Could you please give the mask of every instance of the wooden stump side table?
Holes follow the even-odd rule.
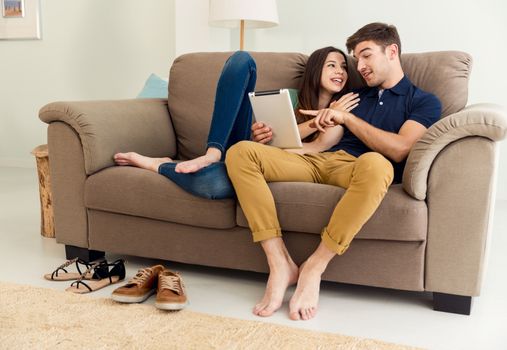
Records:
[[[40,145],[31,152],[36,158],[39,186],[41,213],[41,236],[55,238],[54,222],[52,202],[51,187],[49,164],[48,148],[47,145]]]

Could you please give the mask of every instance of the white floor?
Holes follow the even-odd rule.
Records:
[[[255,301],[261,298],[267,275],[163,262],[167,267],[182,273],[191,303],[188,308],[195,311],[250,320],[276,323],[291,326],[380,340],[433,349],[507,349],[507,255],[505,251],[507,244],[507,201],[496,203],[494,224],[488,268],[484,277],[482,295],[474,300],[471,317],[432,311],[431,295],[424,293],[415,293],[331,283],[322,283],[319,312],[316,318],[310,321],[289,321],[287,304],[272,317],[264,319],[253,316],[250,311]],[[55,239],[45,238],[40,235],[38,184],[35,169],[9,168],[0,168],[0,281],[11,282],[64,290],[68,283],[46,281],[41,277],[65,261],[64,247],[55,243]],[[139,268],[153,265],[159,261],[128,256],[127,277],[132,277]],[[111,286],[89,295],[93,297],[107,297],[116,286]],[[110,260],[117,256],[106,256]],[[152,298],[146,303],[153,304]]]

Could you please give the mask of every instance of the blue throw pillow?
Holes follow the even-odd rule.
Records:
[[[168,98],[168,81],[161,78],[154,74],[151,74],[147,80],[142,90],[136,98]]]

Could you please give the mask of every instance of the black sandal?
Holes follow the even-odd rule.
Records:
[[[95,273],[92,274],[89,268],[98,263],[103,261],[92,262],[90,263],[78,258],[74,258],[65,262],[56,269],[50,274],[45,274],[44,277],[45,279],[53,281],[64,281],[75,280],[80,278],[84,275],[83,279],[87,280],[98,279],[102,278]],[[78,272],[68,272],[66,268],[75,263]],[[87,274],[83,273],[80,268],[80,266],[84,266],[88,272]]]
[[[119,259],[112,263],[108,263],[104,261],[92,266],[77,280],[72,283],[70,287],[65,290],[67,291],[80,294],[92,292],[118,282],[125,278],[126,273],[123,259]],[[84,276],[93,269],[98,273],[100,279],[96,280],[91,280],[88,282],[84,282]]]

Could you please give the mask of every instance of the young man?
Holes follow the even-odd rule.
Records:
[[[360,104],[351,112],[330,108],[317,111],[301,111],[306,114],[315,116],[314,125],[321,132],[332,127],[344,127],[344,134],[338,143],[327,152],[299,155],[254,142],[244,141],[233,146],[225,156],[228,173],[247,219],[255,241],[260,242],[268,261],[270,272],[264,297],[254,308],[253,313],[260,316],[270,316],[281,306],[287,286],[297,283],[297,287],[289,305],[291,320],[307,320],[316,316],[321,276],[334,256],[344,254],[354,237],[379,206],[392,181],[400,182],[406,158],[413,145],[440,116],[442,107],[436,97],[417,88],[404,75],[400,61],[401,42],[395,27],[381,23],[371,23],[360,29],[347,40],[347,47],[357,59],[357,68],[369,87],[360,91]],[[345,188],[346,192],[336,206],[328,224],[322,231],[322,241],[313,254],[298,268],[292,259],[283,242],[273,197],[266,182],[295,181],[325,183]]]

